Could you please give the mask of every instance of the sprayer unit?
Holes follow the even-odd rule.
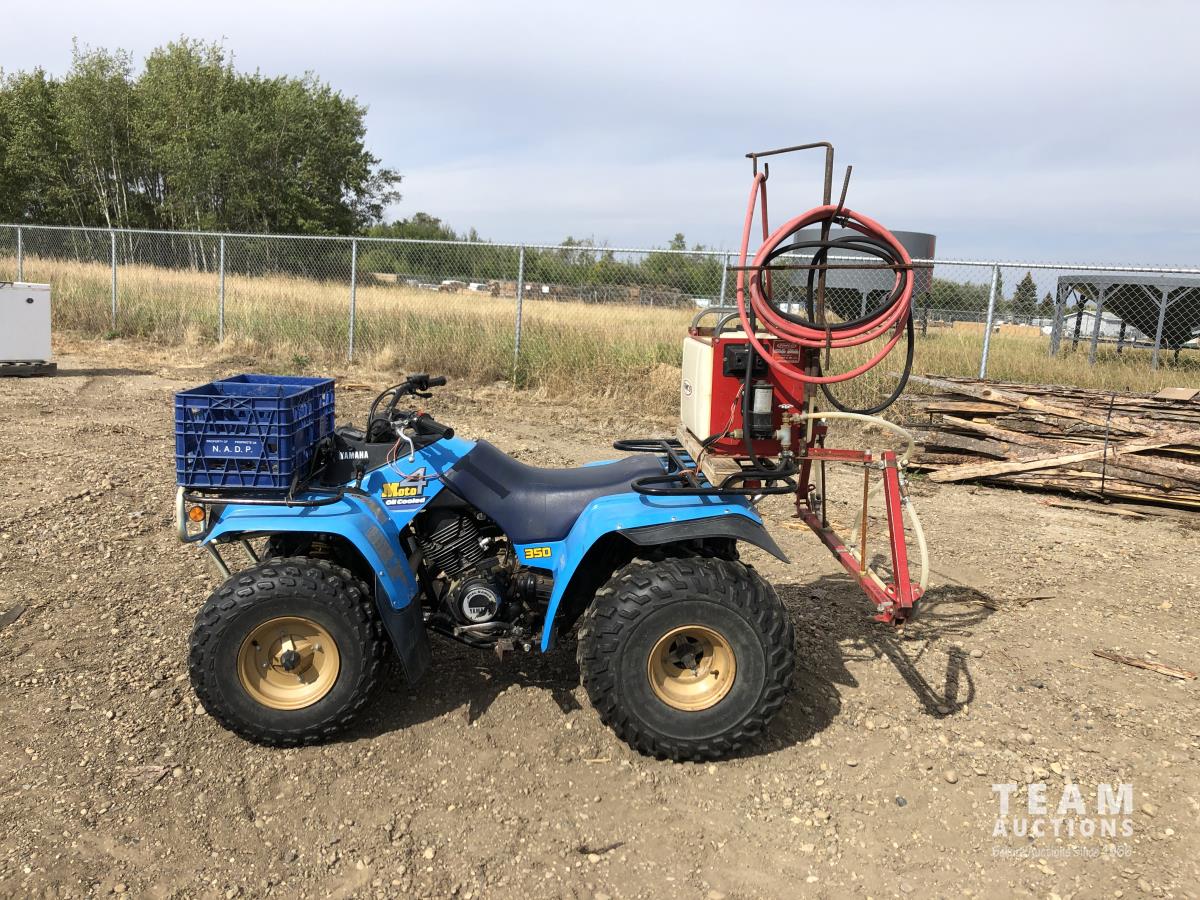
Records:
[[[906,620],[925,588],[928,568],[924,535],[905,490],[903,470],[913,446],[911,434],[876,415],[894,402],[903,391],[912,364],[914,264],[902,243],[881,224],[845,206],[851,170],[848,166],[838,203],[832,202],[833,146],[825,142],[749,154],[754,174],[741,241],[735,306],[707,308],[696,315],[683,342],[680,431],[674,440],[617,442],[618,448],[664,452],[672,465],[666,475],[638,479],[632,486],[644,494],[739,494],[757,499],[770,494],[795,494],[796,517],[809,526],[875,602],[879,620],[899,624]],[[815,148],[826,151],[823,203],[771,230],[767,220],[768,167],[761,158]],[[893,285],[856,318],[839,317],[827,306],[825,284],[829,269],[889,270]],[[829,522],[824,468],[832,461],[863,468],[862,504],[848,541],[840,537]],[[831,386],[861,377],[885,359],[905,339],[905,361],[894,389],[870,407],[854,408],[839,400]],[[906,440],[906,449],[844,449],[825,446],[831,421],[870,423]],[[875,475],[884,496],[891,566],[884,576],[869,566],[868,533],[869,504]],[[906,510],[922,567],[917,581],[910,580],[904,516]],[[749,249],[757,215],[763,241],[752,255]],[[852,353],[853,362],[828,372],[845,351]],[[777,297],[776,282],[787,282],[786,301]]]
[[[785,376],[773,375],[763,359],[754,352],[744,332],[713,333],[697,329],[685,338],[683,348],[683,374],[681,384],[681,418],[683,426],[693,435],[718,435],[710,445],[710,452],[735,456],[743,453],[747,425],[743,418],[740,401],[743,390],[746,366],[753,355],[749,432],[756,454],[774,456],[781,452],[780,430],[785,426],[784,409],[802,407],[805,387],[802,381]],[[759,339],[774,352],[800,362],[803,351],[798,345],[776,339],[765,333]]]

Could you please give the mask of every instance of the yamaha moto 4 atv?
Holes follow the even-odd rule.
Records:
[[[415,374],[376,397],[365,428],[339,427],[320,442],[306,478],[297,480],[285,497],[179,488],[177,512],[181,538],[205,545],[226,578],[198,613],[190,644],[190,677],[199,701],[218,722],[247,739],[286,747],[324,740],[349,727],[382,679],[388,652],[395,652],[409,682],[417,682],[431,665],[430,632],[496,653],[549,651],[564,632],[576,629],[581,680],[602,720],[635,749],[660,758],[695,760],[721,758],[762,732],[782,704],[794,671],[793,626],[774,590],[737,552],[742,541],[784,558],[752,506],[753,483],[741,492],[718,491],[698,476],[695,464],[675,440],[618,442],[619,449],[640,451],[619,460],[566,469],[537,468],[518,461],[484,440],[467,441],[409,404],[446,380]],[[238,543],[250,555],[250,568],[232,572],[220,551]]]

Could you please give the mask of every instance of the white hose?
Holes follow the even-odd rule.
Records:
[[[797,420],[808,420],[835,419],[857,421],[882,427],[900,436],[906,443],[905,450],[898,460],[900,465],[906,465],[915,447],[915,436],[909,431],[898,425],[880,417],[859,413],[830,410],[826,411],[794,414],[793,418]]]
[[[860,413],[836,411],[798,413],[793,418],[800,420],[836,419],[857,421],[882,427],[902,437],[906,443],[905,450],[897,460],[898,466],[905,467],[915,447],[915,438],[912,433],[900,426],[879,417]],[[908,516],[918,550],[920,574],[918,583],[922,593],[927,589],[929,574],[929,554],[924,530],[914,505],[905,493],[902,504]],[[857,515],[851,531],[851,538],[854,543],[859,544],[863,517],[861,509]],[[868,493],[868,500],[878,489],[878,484]]]
[[[913,503],[906,496],[904,506],[909,517],[918,549],[920,564],[919,586],[923,594],[927,588],[929,575],[929,553],[923,528]]]

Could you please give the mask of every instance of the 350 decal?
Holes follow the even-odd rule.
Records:
[[[551,557],[553,552],[551,547],[547,546],[529,547],[523,549],[523,556],[525,560],[546,559]]]

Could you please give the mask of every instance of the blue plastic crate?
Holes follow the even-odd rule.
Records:
[[[242,374],[177,393],[175,397],[175,419],[177,482],[185,487],[218,490],[248,490],[287,491],[296,474],[306,475],[318,442],[333,430],[335,410],[334,380],[322,378]]]

